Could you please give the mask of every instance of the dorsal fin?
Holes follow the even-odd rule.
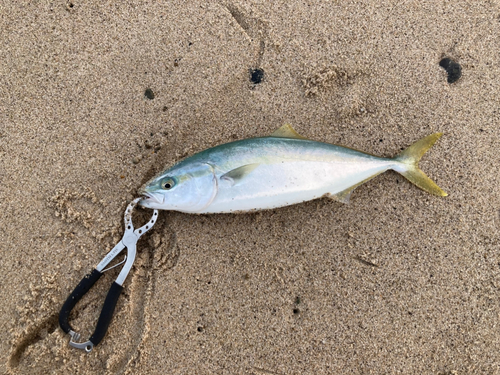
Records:
[[[270,135],[272,137],[289,138],[302,139],[306,139],[308,138],[302,136],[296,132],[290,124],[285,124],[279,128]]]

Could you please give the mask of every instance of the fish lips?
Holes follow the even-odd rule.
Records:
[[[164,197],[165,198],[163,194],[150,192],[144,190],[139,192],[141,196],[142,194],[142,198],[139,202],[139,206],[140,205],[147,208],[159,208],[159,206],[163,205],[164,201]]]

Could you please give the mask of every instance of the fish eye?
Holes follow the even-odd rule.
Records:
[[[161,187],[166,190],[170,190],[171,189],[175,186],[175,181],[171,178],[169,178],[162,182]]]

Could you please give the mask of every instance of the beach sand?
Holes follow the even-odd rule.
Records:
[[[500,4],[493,1],[378,2],[338,1],[266,1],[74,2],[3,2],[0,6],[0,258],[0,373],[23,374],[460,374],[500,374],[500,184],[498,173],[500,158]],[[424,193],[395,172],[388,172],[356,189],[348,205],[325,199],[258,213],[234,215],[192,215],[161,211],[158,224],[138,243],[138,254],[105,339],[90,354],[68,347],[69,338],[58,326],[57,315],[68,294],[121,238],[123,210],[146,180],[184,156],[232,140],[267,135],[285,123],[291,123],[299,133],[311,139],[340,144],[381,156],[393,156],[415,141],[437,131],[445,134],[423,158],[420,167],[450,195],[443,199]],[[76,307],[70,322],[85,340],[91,335],[109,286],[119,272],[110,270]],[[446,56],[461,65],[462,76],[452,84],[439,62]],[[151,213],[145,209],[137,215],[138,223]]]

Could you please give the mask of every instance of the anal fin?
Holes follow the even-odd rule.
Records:
[[[346,189],[336,193],[332,194],[331,193],[327,194],[328,198],[332,199],[339,202],[348,204],[350,200],[350,197],[352,193],[356,188],[377,176],[378,175],[384,172],[385,171],[380,171],[358,183],[351,186]]]
[[[348,204],[350,200],[350,197],[354,189],[360,185],[356,185],[353,187],[351,187],[340,192],[333,194],[327,194],[327,197],[334,200],[339,202],[342,203]]]

